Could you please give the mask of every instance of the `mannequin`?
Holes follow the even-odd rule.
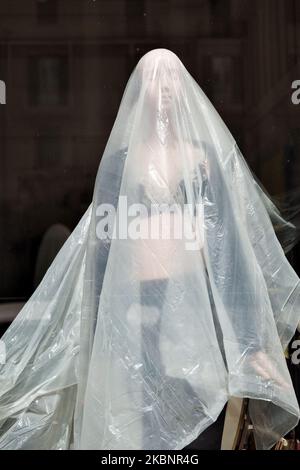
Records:
[[[0,370],[0,448],[153,449],[181,449],[190,445],[217,421],[230,396],[251,398],[249,408],[258,448],[269,448],[299,421],[299,409],[283,353],[299,322],[300,281],[288,262],[274,232],[271,218],[289,234],[289,246],[295,228],[283,219],[251,173],[233,137],[212,105],[176,55],[164,48],[148,52],[136,66],[125,89],[117,117],[102,158],[96,180],[92,204],[57,256],[37,290],[3,338],[7,345],[7,362]]]

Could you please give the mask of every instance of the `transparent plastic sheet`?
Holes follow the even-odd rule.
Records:
[[[269,213],[277,236],[286,253],[290,251],[299,241],[300,237],[300,194],[299,190],[287,190],[284,194],[280,194],[267,199],[266,207]],[[262,193],[262,197],[265,197],[265,193]]]
[[[287,260],[271,224],[274,216],[292,240],[294,227],[284,220],[263,189],[254,179],[231,134],[208,99],[177,57],[170,51],[159,49],[146,54],[136,66],[127,84],[113,128],[101,160],[91,206],[52,264],[42,282],[3,338],[7,348],[7,362],[0,368],[0,448],[157,449],[180,449],[192,441],[217,418],[229,396],[251,397],[250,409],[258,448],[268,448],[298,423],[299,409],[286,364],[283,351],[293,334],[300,319],[299,300],[299,279]],[[175,225],[188,227],[183,236],[176,238],[161,236],[162,230],[168,233]],[[136,235],[148,233],[150,225],[159,237]],[[108,227],[107,236],[103,236],[103,227]]]
[[[91,209],[89,208],[56,257],[41,283],[2,338],[6,348],[6,363],[0,366],[0,449],[68,449],[70,444],[78,378],[76,374],[78,357],[82,294],[87,236],[89,230]]]
[[[270,196],[256,176],[250,169],[244,159],[244,158],[239,149],[238,148],[240,162],[243,166],[243,170],[248,176],[259,194],[261,201],[264,205],[269,215],[278,239],[285,252],[288,252],[298,243],[300,235],[300,199],[298,191],[287,191],[282,195]]]

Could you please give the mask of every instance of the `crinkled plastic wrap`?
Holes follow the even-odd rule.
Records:
[[[7,360],[0,370],[0,449],[182,449],[215,421],[230,396],[249,397],[251,414],[258,448],[269,448],[299,421],[299,409],[283,353],[300,319],[299,279],[287,260],[275,234],[271,219],[289,235],[289,245],[295,227],[282,219],[276,208],[253,177],[232,136],[213,106],[175,54],[163,48],[147,53],[136,66],[125,89],[117,117],[103,155],[96,181],[92,204],[53,262],[40,285],[1,340],[6,344]],[[151,225],[168,229],[183,220],[189,229],[181,238],[135,236]],[[177,207],[169,219],[165,216],[173,203]],[[105,237],[101,236],[103,226],[113,228]],[[124,233],[124,219],[131,227]],[[148,209],[139,212],[137,203]],[[119,226],[122,233],[115,236]]]

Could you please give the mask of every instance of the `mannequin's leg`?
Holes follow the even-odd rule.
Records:
[[[143,427],[143,449],[150,450],[152,438],[155,440],[155,434],[157,426],[157,420],[152,406],[152,402],[145,388],[150,386],[152,391],[158,385],[164,380],[166,375],[162,361],[160,351],[160,328],[163,306],[165,298],[165,292],[168,284],[168,280],[150,280],[141,282],[140,287],[140,301],[142,313],[141,332],[141,344],[145,378],[144,383],[144,393],[143,406],[144,410]],[[198,449],[217,450],[221,449],[221,445],[226,409],[226,405],[217,420],[196,439],[184,449]],[[187,382],[178,379],[174,386],[179,387],[184,387]]]
[[[225,418],[226,408],[226,404],[221,413],[216,421],[203,432],[194,441],[183,449],[204,450],[220,450],[221,448],[222,437]]]
[[[165,374],[161,358],[159,342],[160,336],[160,330],[162,307],[164,300],[164,296],[167,285],[167,280],[151,280],[147,281],[143,281],[140,286],[140,301],[142,313],[141,332],[141,345],[145,376],[144,381],[144,393],[143,406],[144,410],[143,427],[143,449],[147,449],[151,448],[151,442],[154,437],[155,440],[156,419],[155,412],[152,408],[146,388],[149,384],[152,390],[157,385],[161,383],[161,379]]]

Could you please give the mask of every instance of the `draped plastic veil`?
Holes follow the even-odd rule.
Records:
[[[233,137],[208,99],[175,54],[165,49],[157,49],[146,54],[136,66],[127,84],[114,125],[102,158],[96,181],[92,204],[60,251],[35,292],[2,338],[6,348],[6,362],[0,368],[0,449],[180,449],[192,441],[216,419],[230,396],[249,397],[251,414],[258,448],[269,448],[299,421],[299,409],[283,353],[300,319],[299,279],[287,260],[275,233],[271,219],[276,221],[276,227],[284,231],[290,247],[295,227],[284,220],[249,170]],[[160,233],[183,225],[187,227],[182,236],[170,237]],[[158,236],[143,236],[150,226]]]

